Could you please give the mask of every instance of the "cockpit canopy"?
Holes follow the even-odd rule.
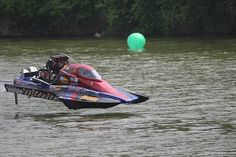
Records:
[[[69,64],[67,65],[62,69],[66,72],[70,74],[73,74],[79,77],[81,77],[89,79],[98,80],[98,81],[102,80],[101,76],[99,74],[95,69],[88,65],[82,64]]]
[[[94,70],[91,70],[91,71],[84,68],[79,68],[78,73],[77,72],[78,76],[82,76],[82,77],[94,79],[101,80],[101,77],[96,70],[92,69]]]

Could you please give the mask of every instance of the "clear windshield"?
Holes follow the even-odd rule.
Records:
[[[101,80],[101,77],[96,70],[94,70],[90,71],[83,68],[80,68],[79,71],[79,75],[84,77],[89,78],[100,80]]]

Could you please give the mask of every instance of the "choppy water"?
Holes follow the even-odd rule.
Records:
[[[43,65],[51,54],[58,52],[67,53],[78,61],[94,66],[100,74],[114,86],[122,87],[149,96],[150,100],[144,103],[135,105],[121,105],[108,109],[90,109],[73,111],[66,108],[62,103],[33,98],[29,99],[23,96],[19,96],[19,105],[15,105],[13,94],[5,92],[4,83],[0,81],[0,156],[132,156],[236,156],[236,40],[227,38],[223,39],[196,39],[186,38],[178,39],[168,39],[148,40],[145,53],[132,54],[128,53],[125,41],[115,39],[93,40],[84,39],[42,40],[29,39],[19,40],[0,40],[0,80],[11,80],[18,75],[20,69],[29,65],[38,66]]]

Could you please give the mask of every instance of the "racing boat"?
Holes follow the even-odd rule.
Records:
[[[149,99],[148,97],[131,92],[116,88],[110,85],[107,81],[102,79],[98,72],[92,67],[88,65],[84,64],[80,64],[76,62],[68,56],[64,54],[60,54],[51,56],[46,65],[38,70],[36,67],[29,67],[21,70],[21,75],[15,78],[12,84],[5,84],[6,91],[11,92],[15,94],[15,103],[18,104],[18,99],[17,94],[21,94],[30,97],[34,97],[63,102],[69,109],[96,108],[107,108],[115,106],[119,104],[130,104],[141,103]],[[70,63],[69,60],[71,60],[75,63]]]

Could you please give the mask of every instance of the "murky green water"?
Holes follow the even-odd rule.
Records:
[[[178,38],[167,39],[163,38],[158,40],[148,39],[145,53],[134,54],[128,53],[125,41],[118,39],[103,39],[99,40],[79,39],[68,39],[54,40],[50,39],[40,40],[31,39],[17,40],[0,40],[0,80],[11,80],[18,75],[20,69],[29,65],[38,66],[43,65],[51,54],[58,52],[65,52],[79,62],[89,64],[95,67],[100,74],[113,85],[150,96],[150,100],[144,103],[135,105],[121,105],[108,109],[90,109],[73,111],[66,108],[62,103],[33,98],[29,99],[23,96],[19,96],[19,105],[15,105],[13,94],[5,92],[4,83],[0,81],[0,156],[215,156],[236,156],[236,39],[228,38],[221,39],[185,38]]]

